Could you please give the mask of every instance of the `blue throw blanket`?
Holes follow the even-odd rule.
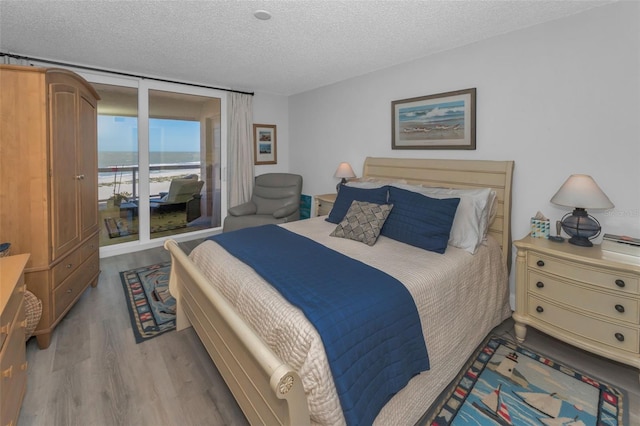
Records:
[[[383,272],[328,248],[314,241],[275,225],[265,225],[217,235],[210,238],[253,269],[283,295],[289,302],[302,310],[321,336],[346,421],[350,425],[364,425],[371,424],[385,403],[414,376],[430,367],[418,312],[412,297],[404,285],[394,278]]]

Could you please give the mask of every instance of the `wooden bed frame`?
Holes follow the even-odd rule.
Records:
[[[251,424],[310,425],[306,396],[298,373],[277,357],[235,311],[221,293],[217,291],[173,240],[167,240],[164,247],[170,251],[172,262],[170,281],[170,290],[177,302],[177,329],[181,330],[193,326],[245,415]],[[368,157],[364,163],[363,177],[387,179],[403,179],[412,184],[451,188],[472,188],[491,187],[497,191],[498,211],[489,233],[500,242],[504,261],[510,268],[511,258],[510,213],[511,207],[511,186],[514,163],[509,161],[454,160],[377,158]]]

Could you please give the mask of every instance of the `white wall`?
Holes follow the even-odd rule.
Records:
[[[548,201],[571,173],[591,174],[616,207],[608,212],[591,212],[602,223],[603,232],[640,236],[640,5],[635,2],[619,2],[566,18],[504,35],[294,96],[289,98],[290,171],[304,175],[304,193],[315,194],[335,191],[334,171],[340,161],[349,161],[359,176],[365,156],[514,160],[512,228],[514,240],[525,236],[529,230],[529,218],[539,210],[555,221],[568,211],[554,206]],[[477,87],[477,147],[476,151],[414,150],[391,150],[391,101],[468,88]]]
[[[253,101],[253,115],[254,123],[263,124],[276,125],[277,159],[277,164],[273,165],[261,165],[255,166],[255,175],[274,172],[288,172],[290,168],[289,120],[288,97],[261,92],[256,92]]]

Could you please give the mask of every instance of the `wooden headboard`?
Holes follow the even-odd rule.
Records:
[[[363,177],[368,177],[384,179],[404,179],[410,184],[420,184],[425,186],[451,188],[493,188],[496,192],[498,201],[496,218],[491,225],[489,232],[501,245],[503,259],[509,269],[511,265],[511,228],[510,223],[512,178],[514,161],[462,160],[423,159],[390,158],[367,157],[364,164]]]

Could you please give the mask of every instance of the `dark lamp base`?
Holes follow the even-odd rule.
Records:
[[[588,238],[584,237],[574,237],[576,236],[569,238],[568,242],[575,245],[585,247],[593,247],[593,244]]]
[[[577,208],[571,213],[569,213],[562,218],[561,224],[562,228],[571,238],[568,240],[571,244],[584,247],[592,247],[593,245],[590,240],[591,239],[596,237],[600,234],[601,228],[600,223],[593,217],[587,214],[586,210],[581,208]]]

